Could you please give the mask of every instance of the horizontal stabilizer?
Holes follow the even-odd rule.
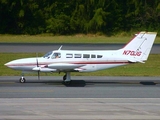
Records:
[[[130,59],[127,61],[134,63],[138,62],[140,63],[144,63],[146,62],[136,59]]]

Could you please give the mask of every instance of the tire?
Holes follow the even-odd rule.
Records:
[[[20,78],[19,82],[21,83],[25,83],[26,82],[25,78],[21,77],[23,78]]]
[[[67,80],[66,79],[66,75],[63,76],[63,81]]]

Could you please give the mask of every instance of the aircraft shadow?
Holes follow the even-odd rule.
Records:
[[[73,80],[68,84],[63,84],[67,87],[85,87],[86,86],[86,82],[83,80]]]
[[[97,81],[99,80],[95,81],[91,81],[79,80],[70,80],[72,81],[68,84],[63,83],[65,82],[60,81],[56,80],[58,81],[53,80],[55,81],[46,81],[40,80],[42,81],[31,81],[26,83],[44,83],[48,85],[63,85],[67,87],[85,87],[86,85],[91,86],[96,86],[96,85],[98,86],[103,85],[101,86],[108,85],[123,85],[121,84],[126,85],[155,85],[160,83],[156,83],[153,81],[139,81],[135,82],[131,81],[133,82],[127,81],[112,81],[114,82],[108,81]]]
[[[77,80],[72,80],[71,84],[67,86],[77,86],[84,87],[86,85],[96,85],[94,86],[99,85],[110,85],[111,84],[116,85],[120,84],[119,85],[124,84],[128,85],[126,84],[135,85],[154,85],[159,84],[153,81],[140,81],[136,83],[131,82],[127,82],[119,81],[121,82],[115,81],[116,82],[104,81],[91,81]]]
[[[140,84],[145,85],[155,85],[158,84],[152,81],[141,81]]]
[[[71,80],[71,82],[70,83],[66,83],[66,84],[62,81],[57,80],[49,81],[45,81],[41,80],[39,81],[35,80],[33,81],[28,81],[25,83],[23,84],[29,83],[41,83],[49,85],[56,85],[54,86],[59,85],[63,85],[67,87],[85,87],[86,86],[86,82],[83,80]],[[22,84],[24,83],[20,83]],[[18,82],[17,81],[17,83],[18,83]]]

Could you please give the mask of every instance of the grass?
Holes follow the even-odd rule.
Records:
[[[8,43],[126,43],[130,41],[133,37],[134,36],[126,36],[120,35],[108,37],[106,36],[90,35],[92,34],[87,35],[79,34],[78,35],[68,36],[60,36],[44,35],[31,35],[33,36],[29,35],[0,35],[0,43],[5,43],[3,42]],[[157,37],[155,43],[160,43],[160,37]]]
[[[144,64],[140,63],[127,65],[128,66],[123,66],[100,71],[88,73],[73,73],[70,75],[77,76],[160,76],[160,55],[158,54],[151,54],[149,57],[148,61]],[[0,76],[17,76],[21,75],[21,73],[20,71],[16,71],[6,67],[7,66],[4,66],[5,63],[15,59],[23,58],[28,57],[35,57],[35,53],[0,53],[0,59],[1,57],[0,66]],[[52,74],[47,74],[50,75],[60,75],[55,73],[54,73]],[[42,74],[40,75],[44,75],[46,74]],[[36,73],[35,75],[37,75]]]

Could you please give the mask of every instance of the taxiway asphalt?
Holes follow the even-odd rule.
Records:
[[[160,116],[160,99],[158,98],[151,99],[141,98],[140,99],[136,98],[131,98],[133,99],[127,98],[91,98],[87,99],[81,98],[62,98],[64,99],[58,98],[51,98],[41,99],[37,98],[19,99],[16,98],[12,99],[0,99],[0,120],[54,120],[107,120],[159,120]]]
[[[75,44],[77,43],[71,44],[72,43],[67,44],[66,42],[66,44],[62,43],[64,44],[56,43],[57,44],[49,43],[41,43],[43,44],[39,43],[0,43],[0,52],[5,53],[34,53],[36,52],[41,53],[45,53],[53,50],[57,50],[61,45],[63,45],[62,50],[116,50],[121,48],[126,44],[109,44],[105,43],[93,44],[83,44],[81,43],[77,44],[79,43]],[[154,44],[152,50],[151,49],[151,54],[160,54],[160,44]]]
[[[37,77],[26,77],[27,81],[26,83],[18,83],[19,76],[6,77],[8,76],[0,76],[0,120],[22,120],[26,120],[30,119],[35,120],[69,120],[88,120],[86,119],[98,120],[96,119],[105,120],[159,120],[160,116],[160,77],[109,77],[105,76],[101,77],[96,76],[88,77],[86,76],[72,77],[73,82],[69,86],[65,86],[62,82],[62,77],[46,77],[42,76],[40,81],[37,80]]]
[[[72,81],[70,85],[64,85],[62,82],[62,77],[57,76],[59,77],[52,76],[48,77],[41,77],[41,80],[37,80],[37,76],[29,77],[25,77],[27,81],[25,82],[27,83],[19,83],[19,78],[18,76],[6,77],[1,76],[0,79],[0,98],[160,98],[160,77],[111,77],[103,76],[105,77],[96,76],[90,77],[86,76],[72,77]]]

